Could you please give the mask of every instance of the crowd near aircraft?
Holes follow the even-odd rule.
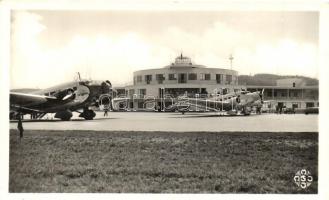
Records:
[[[97,107],[103,109],[108,109],[111,105],[111,94],[112,86],[110,81],[98,81],[80,80],[78,81],[70,82],[53,87],[26,93],[28,92],[10,92],[10,119],[16,119],[22,115],[26,114],[30,114],[33,119],[41,118],[48,113],[55,113],[54,117],[65,121],[70,120],[72,116],[72,112],[79,112],[81,117],[87,120],[92,120],[96,115],[94,111],[89,108],[92,107]]]
[[[253,92],[245,91],[241,91],[224,95],[217,95],[213,97],[205,98],[190,98],[183,96],[179,98],[178,102],[174,105],[175,109],[183,114],[189,111],[191,107],[203,110],[210,111],[224,111],[231,115],[236,115],[239,111],[245,115],[249,115],[252,107],[256,107],[259,113],[263,103],[263,94],[264,90],[260,91]]]

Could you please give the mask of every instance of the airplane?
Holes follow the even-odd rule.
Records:
[[[111,105],[111,94],[112,86],[110,81],[92,81],[79,79],[79,81],[74,81],[55,86],[50,88],[29,92],[10,92],[10,118],[13,119],[18,116],[19,118],[23,114],[30,114],[35,118],[41,118],[48,113],[55,113],[54,117],[66,121],[70,120],[72,116],[72,112],[79,112],[81,117],[87,120],[91,120],[97,115],[94,111],[88,108],[93,106],[99,108],[109,108]]]
[[[175,109],[184,114],[189,111],[191,107],[192,107],[207,111],[224,111],[231,115],[236,115],[240,110],[243,115],[249,115],[250,113],[249,108],[256,106],[260,106],[263,102],[263,94],[264,90],[260,91],[253,92],[245,91],[239,91],[234,94],[232,93],[224,95],[217,95],[213,97],[207,98],[189,98],[184,96],[178,98],[178,102],[174,105]]]

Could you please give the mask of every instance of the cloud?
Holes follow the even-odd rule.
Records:
[[[11,82],[15,87],[16,81],[21,80],[28,80],[33,78],[36,72],[32,70],[34,62],[40,61],[37,54],[41,51],[40,47],[37,42],[36,36],[46,28],[40,23],[41,17],[37,15],[26,12],[18,12],[13,15],[14,17],[12,25],[12,35],[11,39],[12,45],[12,55],[11,78]]]
[[[317,55],[317,49],[316,45],[309,43],[300,43],[296,41],[289,39],[283,39],[275,43],[263,43],[256,45],[254,49],[243,47],[236,50],[235,55],[238,59],[236,59],[236,63],[238,70],[239,68],[240,73],[247,74],[258,72],[259,73],[275,73],[283,75],[303,75],[308,76],[317,77],[318,68]]]
[[[234,57],[233,64],[233,68],[241,74],[270,73],[276,73],[284,75],[302,75],[316,77],[318,72],[317,51],[317,44],[306,42],[292,38],[278,38],[270,40],[259,37],[253,32],[242,32],[221,22],[216,22],[211,26],[200,34],[191,33],[177,27],[169,28],[167,32],[162,35],[163,41],[162,45],[172,49],[177,52],[181,49],[186,54],[191,57],[195,62],[211,67],[230,68],[230,62],[229,57],[232,53]]]
[[[230,68],[229,54],[234,55],[233,68],[241,74],[270,73],[317,76],[317,45],[292,38],[260,37],[261,31],[242,32],[237,26],[233,26],[217,20],[202,30],[194,31],[173,24],[159,31],[153,32],[149,30],[142,31],[130,30],[121,31],[119,35],[115,30],[115,27],[111,27],[111,31],[99,33],[95,29],[94,34],[90,33],[86,34],[75,31],[74,27],[66,40],[55,47],[50,47],[46,42],[48,28],[44,22],[42,16],[27,12],[14,12],[12,27],[12,48],[11,87],[46,87],[63,82],[74,80],[75,72],[80,72],[83,78],[101,79],[107,79],[116,85],[121,85],[132,81],[132,72],[138,70],[162,67],[171,63],[182,51],[184,55],[191,57],[193,62],[211,67]],[[58,30],[58,37],[61,37],[61,30]],[[43,41],[39,40],[42,34]],[[52,31],[57,30],[52,27]]]

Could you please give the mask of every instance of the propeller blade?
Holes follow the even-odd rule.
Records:
[[[71,93],[73,94],[69,94],[63,97],[62,100],[64,101],[68,99],[73,98],[74,95],[75,97],[75,93]]]
[[[112,86],[111,82],[108,80],[104,81],[110,86]]]
[[[258,95],[260,95],[261,103],[263,104],[264,101],[263,100],[264,88],[263,88],[260,94]]]
[[[240,96],[239,94],[236,98],[236,102],[239,103],[241,102],[240,97]]]

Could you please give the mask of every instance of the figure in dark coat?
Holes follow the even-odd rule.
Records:
[[[108,115],[108,108],[105,108],[104,111],[104,117],[107,117]]]
[[[18,128],[20,136],[20,141],[23,137],[23,134],[24,130],[21,118],[21,115],[19,115],[19,119],[17,128]]]

